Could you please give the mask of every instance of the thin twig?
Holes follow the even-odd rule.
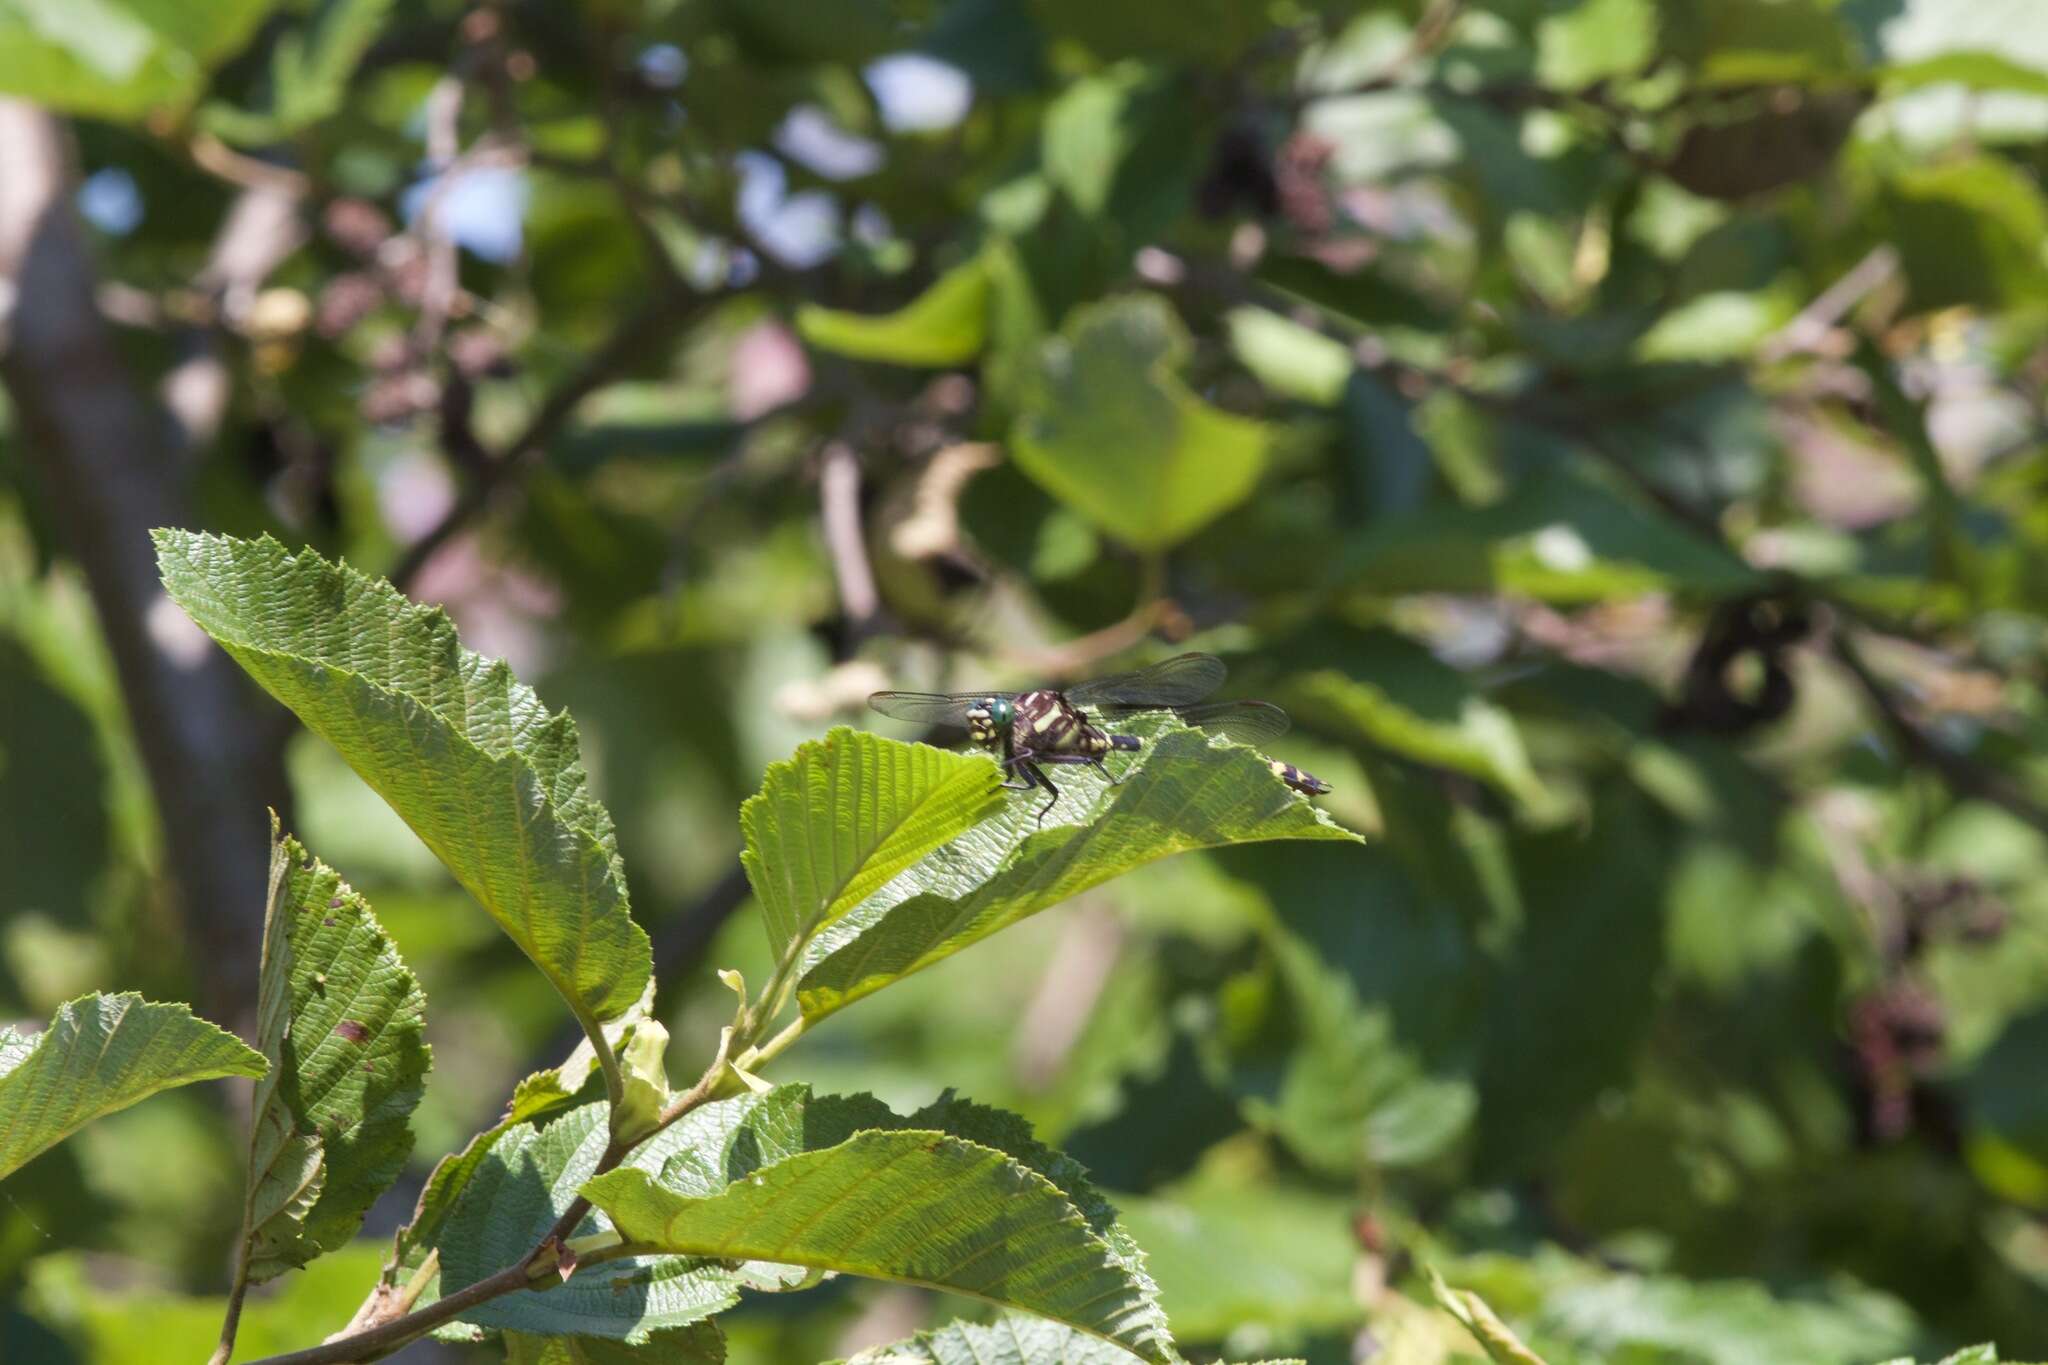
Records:
[[[1813,350],[1856,304],[1893,277],[1900,265],[1898,250],[1887,244],[1879,244],[1782,327],[1760,343],[1756,350],[1756,359],[1768,364],[1798,353]]]
[[[1926,732],[1907,712],[1885,683],[1868,666],[1845,628],[1831,632],[1831,650],[1835,658],[1860,686],[1909,758],[1934,769],[1957,795],[1988,801],[2039,831],[2048,833],[2048,811],[2002,775],[1951,749]]]

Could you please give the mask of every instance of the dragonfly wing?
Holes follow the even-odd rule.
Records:
[[[1191,706],[1213,693],[1223,682],[1227,667],[1218,659],[1208,654],[1186,653],[1142,669],[1089,680],[1064,690],[1064,694],[1075,706],[1094,707],[1120,706],[1135,709]]]
[[[1285,733],[1292,723],[1286,711],[1274,704],[1255,700],[1234,700],[1177,709],[1176,713],[1184,723],[1220,734],[1235,742],[1256,746]]]
[[[868,700],[869,706],[878,713],[900,720],[929,725],[949,725],[965,728],[967,711],[978,701],[997,694],[989,693],[955,693],[951,694],[893,691],[872,693]]]

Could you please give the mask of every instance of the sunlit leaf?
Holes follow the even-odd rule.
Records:
[[[1193,394],[1175,373],[1189,351],[1186,330],[1164,300],[1150,295],[1113,299],[1075,311],[1063,336],[1045,344],[1039,390],[1012,432],[1012,455],[1027,475],[1093,522],[1136,548],[1155,551],[1180,541],[1247,497],[1265,468],[1273,437],[1264,424],[1220,410]]]
[[[643,1169],[622,1169],[589,1181],[584,1193],[612,1218],[629,1243],[722,1260],[754,1259],[953,1290],[1061,1321],[1127,1347],[1146,1361],[1172,1362],[1172,1345],[1148,1281],[1051,1180],[999,1150],[937,1129],[856,1132],[836,1145],[786,1156],[708,1196],[686,1194]]]
[[[423,1041],[425,995],[362,898],[288,835],[274,835],[258,1007],[257,1035],[271,1069],[257,1087],[252,1125],[245,1236],[251,1240],[247,1276],[258,1284],[340,1246],[355,1233],[369,1207],[401,1170],[413,1144],[408,1117],[421,1098],[431,1054]]]
[[[839,728],[768,768],[761,790],[741,807],[741,825],[747,844],[741,858],[767,923],[771,947],[778,955],[832,921],[934,849],[960,836],[1002,804],[998,773],[990,760]]]
[[[156,109],[183,107],[202,90],[209,69],[242,47],[273,8],[277,0],[216,0],[191,6],[172,0],[0,0],[0,93],[28,99],[57,110],[122,119],[135,119]]]
[[[343,0],[323,8],[318,17],[279,38],[271,53],[269,90],[272,106],[263,112],[248,111],[216,102],[202,110],[205,126],[228,140],[250,144],[275,143],[340,111],[353,73],[386,24],[395,0]]]
[[[1038,824],[1039,792],[1015,794],[1005,809],[902,873],[819,935],[807,955],[798,995],[806,1017],[819,1018],[1012,924],[1131,869],[1186,850],[1279,839],[1358,839],[1283,784],[1257,753],[1156,715],[1118,726],[1146,744],[1133,770],[1116,786],[1087,768],[1054,768],[1062,797],[1042,827]]]
[[[1358,1252],[1350,1198],[1276,1184],[1243,1185],[1212,1177],[1200,1177],[1146,1197],[1124,1199],[1127,1227],[1145,1250],[1170,1320],[1183,1339],[1217,1342],[1244,1328],[1260,1329],[1264,1339],[1292,1343],[1353,1327],[1365,1316],[1351,1289],[1351,1268]]]
[[[147,1002],[134,993],[88,996],[61,1006],[46,1031],[26,1036],[11,1028],[0,1028],[0,1178],[95,1119],[124,1108],[162,1090],[202,1080],[265,1074],[264,1057],[218,1027],[192,1016],[184,1005]]]
[[[505,666],[462,649],[445,612],[410,603],[391,587],[306,551],[293,555],[268,537],[255,541],[159,530],[159,562],[169,594],[261,684],[329,742],[414,830],[557,988],[588,1031],[638,1001],[651,971],[648,939],[631,918],[610,815],[588,790],[573,720],[547,709]]]
[[[980,257],[945,272],[916,298],[891,314],[867,315],[808,304],[798,310],[796,322],[799,333],[814,346],[854,358],[908,366],[945,367],[964,364],[978,357],[987,339],[990,284],[989,273]]]

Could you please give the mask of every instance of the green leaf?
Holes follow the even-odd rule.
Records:
[[[631,918],[610,815],[588,790],[573,723],[565,713],[550,713],[506,666],[462,649],[445,612],[411,603],[390,586],[306,551],[293,555],[269,537],[253,541],[167,530],[154,533],[169,595],[252,676],[320,735],[392,806],[558,989],[588,1033],[638,1001],[652,971],[647,937]]]
[[[2048,293],[2041,268],[2040,244],[2048,234],[2048,199],[2031,176],[2000,157],[1984,155],[1903,169],[1885,188],[1883,202],[1890,225],[1889,239],[1898,247],[1910,289],[1908,306],[1918,312],[1968,304],[1991,309],[2041,301]]]
[[[201,5],[178,0],[0,0],[0,93],[37,102],[59,112],[129,119],[187,104],[203,90],[209,69],[242,47],[271,10],[277,0],[211,0]]]
[[[1575,90],[1605,79],[1630,75],[1646,65],[1655,52],[1657,13],[1650,0],[1584,0],[1564,12],[1545,17],[1538,25],[1537,73],[1543,84],[1553,89]]]
[[[281,35],[272,51],[269,77],[270,109],[258,112],[213,102],[203,112],[203,125],[225,139],[251,146],[278,142],[336,114],[342,108],[350,80],[365,53],[382,31],[395,0],[336,0],[304,28]]]
[[[1166,1311],[1183,1340],[1215,1342],[1247,1329],[1261,1330],[1263,1340],[1298,1341],[1354,1328],[1365,1315],[1349,1280],[1357,1255],[1353,1199],[1271,1182],[1241,1185],[1209,1174],[1143,1199],[1120,1196],[1130,1234],[1144,1247]]]
[[[920,295],[902,308],[884,315],[865,315],[807,304],[799,309],[795,320],[802,338],[821,348],[858,359],[921,367],[947,367],[965,364],[979,356],[987,340],[991,276],[980,257],[945,272]]]
[[[213,1024],[193,1017],[184,1005],[147,1002],[133,992],[109,996],[96,994],[63,1004],[44,1033],[25,1036],[12,1028],[0,1028],[0,1179],[94,1120],[129,1106],[162,1090],[207,1079],[263,1076],[264,1057]]]
[[[934,850],[960,836],[1003,805],[999,774],[991,760],[887,739],[841,727],[768,768],[761,789],[741,806],[741,824],[746,844],[741,860],[764,913],[772,951],[780,957]]]
[[[966,1293],[1061,1321],[1127,1347],[1143,1359],[1163,1363],[1175,1359],[1164,1322],[1141,1272],[1135,1272],[1052,1182],[997,1150],[935,1130],[861,1131],[834,1147],[789,1156],[707,1198],[679,1193],[641,1169],[620,1169],[589,1182],[583,1193],[611,1216],[629,1242],[695,1256],[764,1260]]]
[[[1560,470],[1525,482],[1496,504],[1477,508],[1440,506],[1379,525],[1350,542],[1343,569],[1344,581],[1379,594],[1506,591],[1564,603],[1612,600],[1677,589],[1715,598],[1758,586],[1761,576],[1723,548],[1704,541],[1676,522],[1626,499],[1586,477]]]
[[[1187,332],[1166,301],[1147,294],[1112,299],[1075,310],[1063,336],[1044,345],[1037,392],[1012,429],[1012,453],[1023,472],[1084,516],[1139,550],[1161,550],[1185,538],[1247,497],[1265,468],[1274,438],[1264,424],[1220,410],[1194,395],[1175,373],[1190,351]]]
[[[1304,402],[1332,407],[1340,400],[1356,366],[1349,350],[1341,343],[1269,310],[1249,306],[1232,309],[1226,317],[1231,347],[1238,359],[1269,391]]]
[[[2048,98],[2048,71],[2022,64],[1991,51],[1949,51],[1923,59],[1881,67],[1873,74],[1889,90],[1908,90],[1934,85],[1956,85],[1982,92],[2011,92]]]
[[[517,1262],[550,1230],[594,1171],[609,1141],[607,1108],[600,1102],[574,1110],[541,1129],[522,1122],[501,1133],[469,1172],[453,1210],[431,1240],[440,1252],[439,1295],[444,1297]],[[736,1302],[740,1279],[734,1272],[706,1261],[664,1256],[596,1265],[543,1294],[517,1293],[481,1304],[463,1315],[463,1323],[488,1329],[597,1338],[642,1344],[654,1333],[698,1322]],[[656,1170],[689,1134],[680,1123],[637,1150],[629,1162]],[[589,1236],[610,1228],[609,1221],[592,1214],[572,1235]]]
[[[421,1098],[431,1057],[423,1035],[425,996],[361,896],[275,825],[258,1002],[258,1039],[271,1068],[256,1087],[245,1222],[249,1282],[262,1283],[350,1240],[371,1205],[402,1169],[414,1142],[408,1119]]]
[[[1476,1088],[1463,1077],[1433,1074],[1395,1037],[1394,1019],[1384,1005],[1363,1006],[1350,979],[1322,959],[1313,946],[1275,926],[1268,937],[1293,1007],[1296,1044],[1280,1061],[1280,1085],[1270,1100],[1251,1099],[1248,1109],[1263,1119],[1310,1168],[1333,1178],[1355,1177],[1360,1171],[1412,1165],[1434,1158],[1466,1130],[1476,1106]]]
[[[1304,720],[1334,735],[1347,735],[1410,760],[1491,782],[1533,812],[1547,809],[1554,801],[1533,768],[1511,715],[1476,692],[1462,675],[1416,644],[1388,631],[1350,637],[1349,647],[1332,653],[1330,665],[1291,674],[1280,695]]]
[[[1146,748],[1120,786],[1078,766],[1058,769],[1061,799],[1041,829],[1036,814],[1041,802],[1038,792],[1020,794],[1000,813],[914,865],[818,935],[807,955],[798,995],[805,1016],[813,1021],[1092,886],[1174,853],[1233,844],[1295,838],[1358,840],[1284,785],[1255,752],[1155,714],[1119,727],[1141,738]]]
[[[909,1339],[870,1348],[834,1365],[1133,1365],[1139,1358],[1127,1351],[1058,1323],[1016,1312],[1006,1312],[990,1325],[957,1321],[933,1331],[919,1333]],[[1301,1365],[1300,1361],[1267,1361],[1258,1365]]]

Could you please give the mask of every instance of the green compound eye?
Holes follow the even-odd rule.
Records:
[[[991,699],[986,705],[991,724],[998,728],[1007,727],[1012,723],[1014,712],[1013,704],[1005,699]]]

